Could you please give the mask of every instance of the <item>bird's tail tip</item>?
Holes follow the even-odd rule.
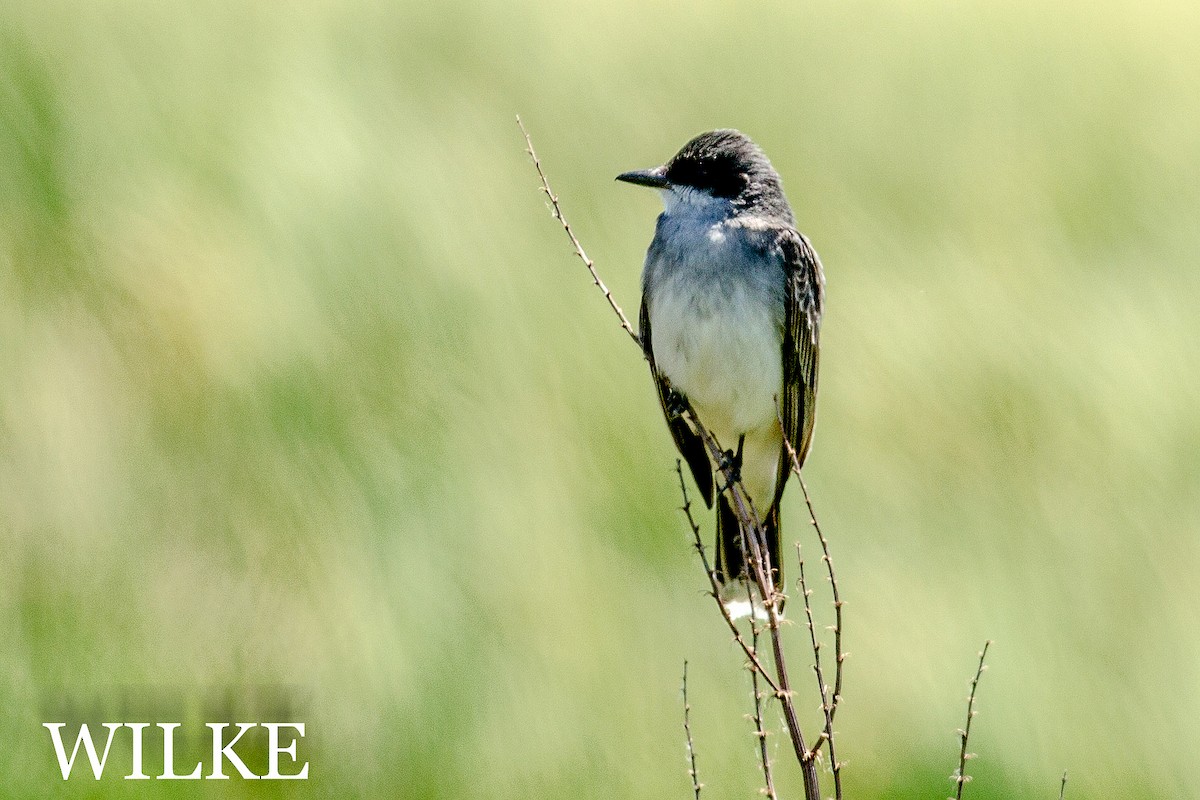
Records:
[[[743,577],[723,584],[720,594],[720,600],[732,620],[736,621],[745,618],[752,617],[757,621],[769,621],[769,615],[761,596],[757,583],[749,581]],[[782,605],[777,606],[777,616],[783,618]]]

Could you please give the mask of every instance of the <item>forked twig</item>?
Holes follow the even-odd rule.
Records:
[[[701,790],[703,786],[699,779],[696,761],[695,748],[690,726],[690,706],[688,698],[687,673],[688,663],[685,659],[683,669],[682,688],[683,710],[683,726],[685,731],[687,750],[689,761],[689,769],[688,773],[692,783],[695,800],[701,800]]]
[[[755,733],[759,740],[760,765],[764,776],[766,796],[776,798],[768,750],[766,744],[767,733],[763,722],[759,682],[760,676],[777,694],[778,688],[773,679],[759,660],[757,655],[760,630],[751,618],[752,643],[747,643],[720,596],[720,587],[707,556],[699,526],[691,511],[691,502],[682,471],[681,460],[677,458],[676,465],[677,474],[684,505],[679,509],[684,513],[693,535],[693,543],[710,582],[710,595],[714,598],[722,616],[736,641],[742,649],[748,660],[754,698],[754,713]]]
[[[986,668],[985,660],[988,649],[992,643],[988,639],[979,655],[979,660],[976,672],[971,682],[971,689],[968,699],[966,722],[963,728],[958,730],[961,740],[960,754],[958,768],[955,774],[950,777],[957,785],[956,795],[953,800],[961,800],[964,786],[971,778],[965,774],[966,762],[975,756],[967,752],[971,723],[975,715],[974,706],[977,688],[983,672]]]
[[[775,693],[778,687],[757,656],[757,643],[752,645],[746,641],[720,597],[720,587],[707,556],[699,526],[691,511],[691,502],[681,468],[681,461],[677,459],[676,468],[684,504],[680,509],[685,515],[694,538],[693,544],[701,559],[704,570],[710,581],[710,594],[716,602],[724,619],[732,634],[734,639],[741,648],[748,659],[751,669],[761,675]]]
[[[843,623],[843,606],[828,542],[822,530],[801,472],[798,454],[786,435],[782,438],[790,460],[791,470],[800,485],[809,515],[811,525],[816,533],[822,549],[822,558],[830,585],[835,618],[833,629],[836,661],[834,683],[830,697],[827,722],[831,739],[833,719],[841,700],[844,662],[847,656],[842,647]],[[781,412],[777,404],[777,414],[782,428],[783,424]],[[814,752],[819,751],[823,741],[818,741],[814,746]],[[815,657],[819,662],[820,656],[814,652]]]
[[[837,760],[834,721],[841,698],[843,671],[846,655],[842,648],[843,616],[842,612],[843,604],[841,599],[828,542],[821,528],[800,470],[799,458],[791,442],[785,434],[783,441],[790,460],[790,467],[801,487],[810,518],[810,522],[818,537],[822,551],[822,558],[831,588],[835,619],[833,627],[835,656],[835,669],[834,684],[831,690],[824,681],[820,641],[817,637],[810,600],[810,593],[805,582],[804,564],[798,543],[797,550],[801,587],[814,656],[814,668],[822,703],[822,709],[826,726],[811,749],[814,758],[828,741],[836,799],[840,800],[842,796],[841,777],[841,762]],[[782,428],[784,422],[777,404],[777,414]]]
[[[689,407],[688,412],[694,427],[725,481],[723,490],[730,499],[733,510],[741,528],[743,545],[750,545],[744,560],[758,587],[768,619],[768,626],[775,665],[775,677],[778,688],[774,696],[779,700],[794,753],[802,773],[806,800],[820,800],[820,790],[815,757],[806,745],[798,720],[783,648],[779,607],[785,596],[776,589],[768,562],[765,534],[759,515],[720,445]]]

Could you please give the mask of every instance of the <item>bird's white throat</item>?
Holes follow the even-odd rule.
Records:
[[[682,213],[708,218],[717,218],[728,215],[731,210],[730,201],[716,197],[705,191],[685,186],[671,186],[660,191],[663,200],[665,212],[668,216]]]

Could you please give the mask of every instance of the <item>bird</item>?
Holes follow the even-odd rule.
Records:
[[[738,476],[762,523],[774,587],[782,587],[780,502],[793,465],[784,437],[802,465],[811,446],[816,415],[820,330],[825,300],[825,280],[822,265],[809,239],[799,231],[779,176],[762,149],[740,130],[720,129],[696,135],[662,166],[621,173],[616,180],[659,190],[664,204],[643,264],[639,335],[669,431],[708,508],[716,502],[715,576],[721,586],[720,599],[734,616],[765,616],[762,600],[754,591],[755,575],[748,575],[736,508],[717,479],[723,466],[710,452],[690,418],[693,413],[725,451],[720,458]]]

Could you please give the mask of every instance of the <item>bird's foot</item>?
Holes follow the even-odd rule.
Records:
[[[686,399],[677,391],[671,390],[667,398],[666,411],[669,420],[674,420],[682,417],[689,412],[689,405]]]
[[[718,469],[726,478],[727,486],[741,481],[742,453],[744,441],[744,435],[739,440],[737,451],[727,450],[723,452],[718,464]]]
[[[737,482],[741,480],[740,470],[741,468],[741,460],[737,453],[732,450],[726,450],[722,454],[718,464],[719,471],[724,475],[729,482]]]

